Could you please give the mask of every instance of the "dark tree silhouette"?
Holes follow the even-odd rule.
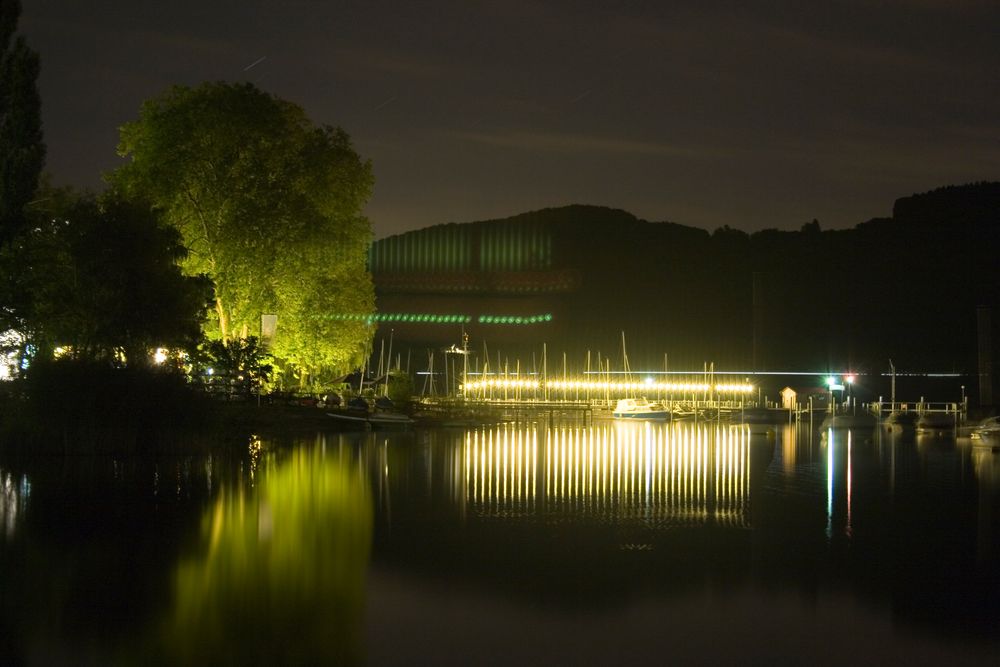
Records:
[[[15,34],[21,9],[19,0],[0,0],[0,248],[10,242],[25,226],[24,208],[30,202],[36,191],[45,156],[40,112],[41,102],[36,83],[39,72],[39,59],[37,54],[28,47],[23,37]]]

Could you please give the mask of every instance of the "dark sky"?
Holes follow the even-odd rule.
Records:
[[[140,103],[175,83],[244,79],[303,106],[315,122],[343,126],[375,168],[375,193],[367,209],[377,237],[441,222],[476,220],[576,202],[615,206],[650,220],[668,220],[710,229],[726,224],[749,231],[770,227],[791,229],[817,217],[824,228],[843,227],[890,213],[894,198],[944,185],[1000,179],[1000,3],[996,0],[824,0],[652,2],[387,2],[60,0],[25,0],[21,28],[42,58],[41,87],[49,168],[57,182],[99,188],[101,172],[116,166],[117,126],[136,117]]]

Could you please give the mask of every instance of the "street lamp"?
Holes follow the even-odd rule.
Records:
[[[828,376],[826,380],[830,393],[830,410],[831,414],[836,414],[835,405],[835,399],[834,390],[844,390],[844,385],[839,383],[835,376]]]

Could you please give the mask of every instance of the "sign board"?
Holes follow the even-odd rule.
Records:
[[[277,316],[274,314],[261,314],[261,337],[262,343],[266,346],[268,346],[275,335],[276,329]]]

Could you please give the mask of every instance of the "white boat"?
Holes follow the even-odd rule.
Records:
[[[1000,444],[1000,417],[994,416],[985,419],[977,425],[971,434],[972,441],[979,441],[985,444]]]
[[[341,413],[327,412],[328,416],[338,420],[380,425],[389,424],[411,424],[415,421],[405,414],[386,412],[360,413]]]
[[[625,398],[618,401],[612,415],[615,419],[630,420],[654,420],[663,421],[670,419],[670,412],[661,405],[656,403],[650,403],[646,398]]]

